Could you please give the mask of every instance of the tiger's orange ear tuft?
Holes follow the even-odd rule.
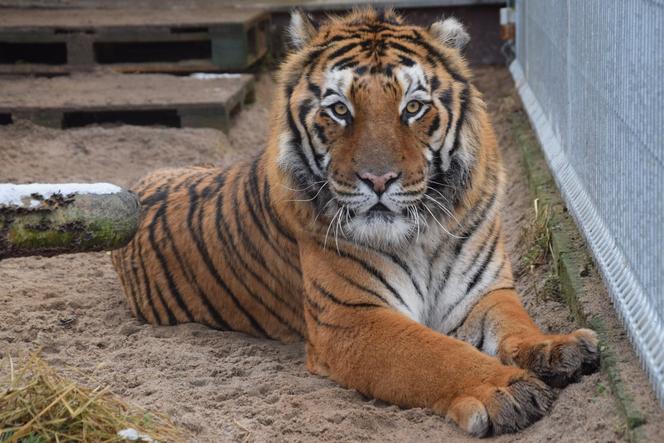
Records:
[[[457,19],[451,17],[444,20],[437,21],[430,26],[429,32],[442,43],[447,46],[462,50],[467,45],[470,40],[470,37],[465,28]]]
[[[308,14],[298,9],[294,9],[291,13],[291,20],[288,29],[288,33],[291,47],[298,50],[301,49],[316,35],[317,31],[312,19]]]

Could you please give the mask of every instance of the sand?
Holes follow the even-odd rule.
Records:
[[[0,262],[0,353],[22,354],[40,348],[45,359],[57,368],[83,381],[77,370],[90,374],[127,400],[171,414],[175,422],[191,433],[191,440],[205,442],[234,441],[472,441],[447,420],[424,409],[402,409],[363,396],[305,371],[303,343],[284,345],[276,342],[254,339],[238,333],[217,331],[193,324],[162,328],[141,324],[132,318],[107,254],[97,253],[44,258],[13,259]],[[147,171],[158,167],[205,163],[226,163],[252,154],[263,145],[267,134],[268,110],[273,82],[265,73],[257,83],[257,101],[239,115],[228,136],[216,130],[130,127],[89,127],[64,131],[42,128],[26,122],[0,127],[0,182],[108,181],[125,187]],[[568,331],[574,329],[567,307],[556,297],[542,297],[544,282],[551,271],[547,265],[525,270],[521,260],[527,249],[523,241],[525,229],[533,222],[532,202],[506,116],[520,108],[509,75],[504,68],[488,67],[477,70],[478,84],[486,94],[502,147],[510,182],[504,214],[508,241],[525,304],[540,326],[549,331]],[[611,442],[625,439],[623,420],[604,375],[598,372],[563,390],[549,415],[520,434],[497,437],[495,441]],[[649,421],[639,429],[645,441],[664,441],[664,418],[609,303],[606,292],[591,265],[590,276],[584,279],[588,292],[583,301],[589,310],[607,320],[612,346],[620,351],[620,366],[626,379],[628,390]]]

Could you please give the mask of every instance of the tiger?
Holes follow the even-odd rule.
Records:
[[[307,370],[374,398],[403,407],[430,408],[476,437],[520,431],[545,415],[552,406],[559,389],[598,369],[598,335],[587,328],[567,334],[544,333],[526,312],[515,289],[500,216],[506,180],[495,135],[481,94],[475,87],[463,51],[470,38],[461,22],[445,17],[426,27],[409,24],[395,10],[366,8],[316,21],[301,11],[293,11],[287,31],[291,48],[278,70],[267,146],[252,158],[227,167],[205,166],[159,170],[145,177],[134,187],[143,207],[140,228],[131,243],[111,255],[133,315],[155,326],[193,322],[284,342],[305,341]]]

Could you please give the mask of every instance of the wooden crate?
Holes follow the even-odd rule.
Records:
[[[254,77],[248,74],[225,74],[218,78],[203,79],[155,74],[139,74],[131,75],[109,74],[102,75],[80,74],[66,77],[7,80],[0,82],[0,120],[6,124],[21,119],[28,119],[39,125],[58,128],[65,128],[97,123],[119,123],[184,127],[208,127],[228,131],[233,116],[254,99]]]
[[[217,72],[246,70],[268,52],[267,37],[271,16],[261,9],[211,8],[190,10],[91,10],[86,9],[68,10],[3,10],[0,14],[0,74],[44,74],[57,75],[103,67],[119,72],[163,72],[182,73],[202,71]]]

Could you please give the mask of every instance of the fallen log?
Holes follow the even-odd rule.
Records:
[[[111,184],[100,183],[96,184],[32,184],[26,185],[0,184],[0,260],[6,258],[38,255],[49,256],[68,253],[110,250],[124,246],[131,240],[138,227],[140,212],[140,206],[137,196],[133,193]]]

